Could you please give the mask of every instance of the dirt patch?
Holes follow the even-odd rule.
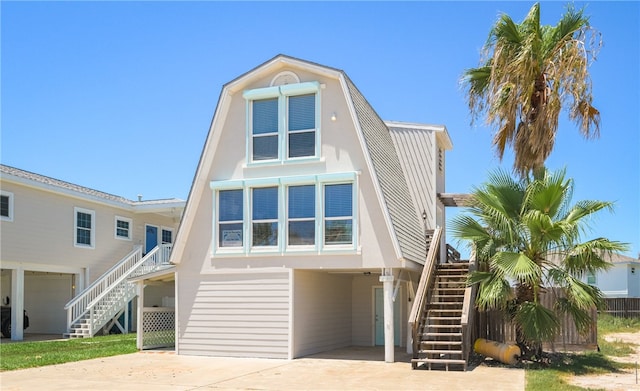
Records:
[[[567,379],[571,384],[585,388],[604,389],[610,391],[617,391],[640,390],[639,378],[640,373],[636,373],[637,367],[633,369],[629,369],[616,373],[611,373],[600,375],[593,375],[577,376]],[[636,364],[640,364],[640,332],[634,333],[615,333],[609,334],[604,337],[607,341],[615,342],[616,341],[632,344],[636,352],[624,357],[608,357],[615,361]]]

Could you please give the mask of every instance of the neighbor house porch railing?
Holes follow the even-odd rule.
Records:
[[[171,244],[164,244],[154,248],[142,258],[142,250],[139,246],[117,263],[64,307],[67,311],[67,328],[70,332],[73,325],[82,322],[88,325],[88,334],[92,336],[111,319],[136,295],[135,285],[127,281],[129,278],[152,272],[168,265],[169,257],[171,250]]]

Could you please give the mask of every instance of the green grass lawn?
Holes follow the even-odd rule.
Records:
[[[0,343],[0,371],[3,371],[36,367],[110,356],[132,353],[136,352],[136,333],[131,334],[100,336],[92,338],[49,341],[6,343]]]
[[[603,335],[620,332],[640,332],[640,319],[632,319],[616,318],[602,313],[598,317],[598,344],[601,350],[600,352],[588,352],[576,354],[562,354],[554,355],[554,359],[548,365],[532,364],[526,367],[525,378],[527,391],[571,391],[584,390],[583,388],[571,385],[564,380],[568,377],[578,375],[597,374],[617,372],[625,368],[633,368],[634,364],[617,363],[606,356],[624,356],[634,352],[633,347],[621,342],[606,342]]]

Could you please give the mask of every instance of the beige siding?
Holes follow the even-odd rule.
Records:
[[[89,270],[89,283],[95,279],[133,249],[135,245],[144,245],[145,223],[174,229],[174,234],[178,224],[178,220],[155,214],[135,214],[125,209],[75,198],[3,181],[2,189],[14,193],[14,218],[12,222],[1,221],[2,240],[0,244],[0,252],[3,262],[36,265],[38,270],[66,268],[71,272],[80,272],[85,269]],[[95,211],[95,248],[75,247],[74,236],[75,207]],[[132,219],[132,240],[115,239],[115,216]]]
[[[294,271],[294,288],[293,292],[294,302],[294,329],[293,354],[294,358],[351,345],[352,336],[351,301],[351,275],[331,274],[320,272],[301,271]]]
[[[289,350],[290,280],[288,271],[270,273],[257,271],[252,273],[222,273],[197,276],[179,276],[184,278],[178,281],[179,296],[178,325],[178,350],[179,354],[194,355],[237,357],[289,358]]]
[[[352,298],[352,336],[353,334],[352,344],[358,346],[370,346],[374,345],[374,334],[373,313],[374,309],[373,296],[373,287],[381,285],[378,274],[368,276],[358,276],[353,278]]]

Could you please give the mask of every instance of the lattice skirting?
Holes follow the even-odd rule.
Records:
[[[143,315],[142,349],[146,349],[166,347],[170,347],[175,346],[175,310],[172,308],[143,308]]]

